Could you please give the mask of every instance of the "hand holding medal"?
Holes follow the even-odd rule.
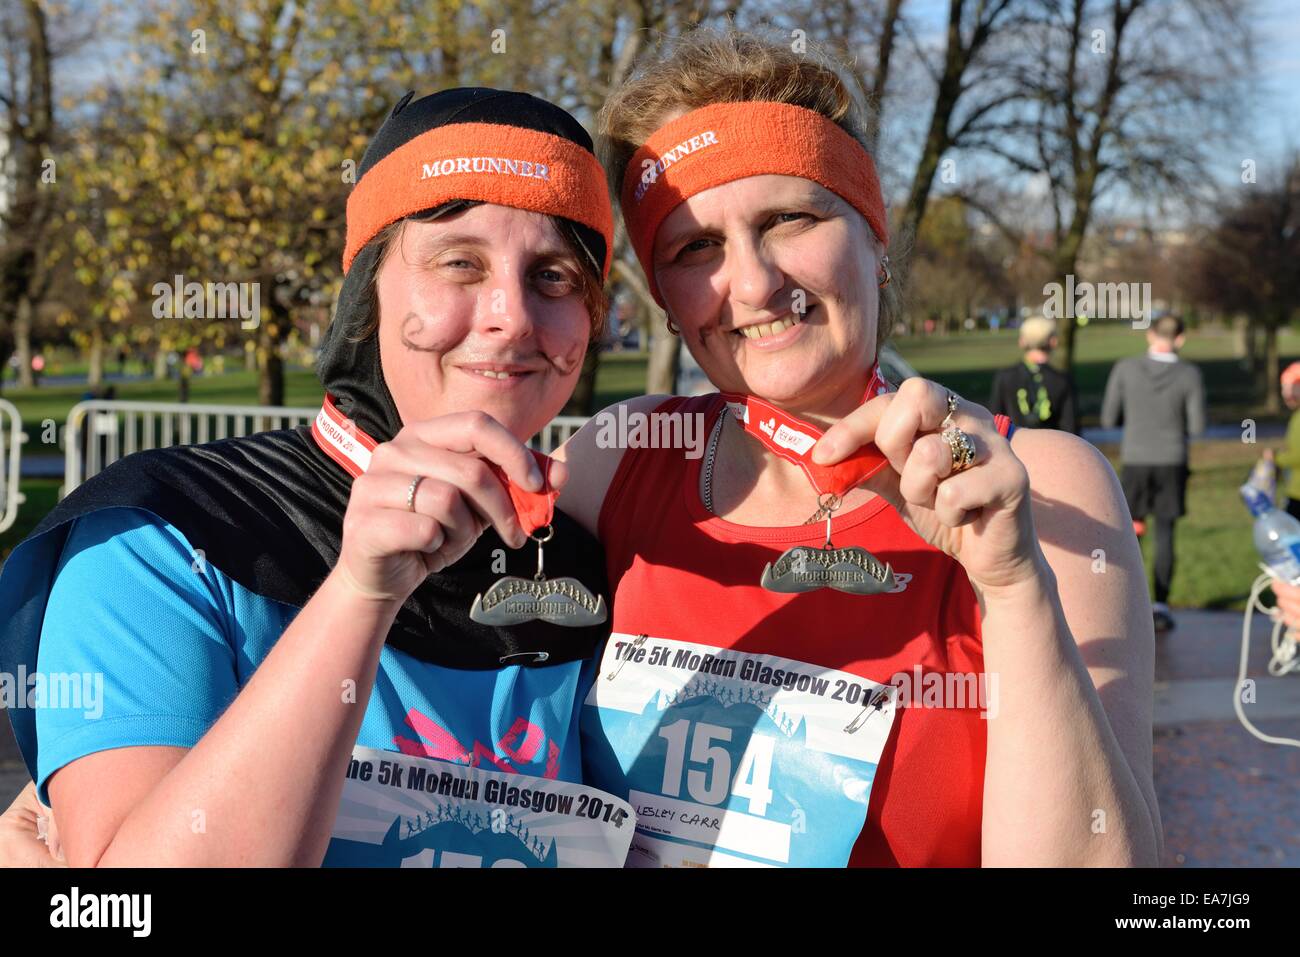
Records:
[[[828,430],[811,452],[813,460],[827,467],[852,459],[854,451],[871,442],[887,460],[888,467],[880,469],[862,484],[886,499],[922,539],[961,562],[976,589],[1007,587],[1039,574],[1038,547],[1031,516],[1028,473],[998,430],[989,411],[930,381],[916,376],[903,382],[896,392],[874,396]]]
[[[491,417],[479,412],[455,413],[407,425],[388,443],[374,444],[327,404],[318,423],[321,434],[338,439],[330,452],[354,477],[343,525],[343,541],[337,569],[361,594],[379,600],[404,601],[427,576],[451,565],[467,553],[486,527],[493,526],[505,544],[519,549],[528,539],[513,501],[498,475],[503,473],[517,488],[538,493],[547,486],[547,478],[526,446]],[[568,474],[559,462],[550,468],[549,485],[560,488]]]
[[[818,514],[826,517],[826,542],[820,549],[803,546],[792,547],[763,569],[761,586],[779,593],[799,593],[827,587],[854,594],[875,594],[891,591],[895,585],[892,569],[858,546],[837,548],[832,544],[832,515],[841,507],[845,493],[888,465],[884,456],[870,443],[862,444],[833,465],[814,462],[810,452],[823,434],[816,427],[756,397],[724,392],[728,408],[743,428],[771,452],[801,467],[817,496]],[[863,399],[885,393],[889,386],[875,368],[869,380]],[[711,481],[705,480],[706,507],[711,508]],[[705,475],[711,477],[711,459]]]
[[[544,481],[540,491],[529,491],[514,483],[502,468],[489,466],[507,489],[523,529],[537,545],[537,570],[531,581],[515,576],[506,576],[497,582],[484,594],[476,596],[469,616],[479,623],[493,625],[511,625],[533,620],[538,620],[569,627],[582,627],[603,623],[607,617],[603,596],[595,596],[579,581],[570,577],[547,580],[544,573],[544,545],[554,534],[552,522],[558,489],[549,482],[552,467],[563,467],[542,453],[533,450],[533,455],[542,471]]]
[[[493,418],[481,412],[456,413],[405,426],[390,443],[377,444],[340,415],[328,396],[313,431],[322,448],[353,476],[338,570],[361,594],[379,601],[404,601],[426,577],[454,563],[467,552],[487,526],[494,526],[505,544],[521,548],[530,538],[538,544],[537,572],[531,580],[508,575],[474,601],[470,618],[484,624],[509,625],[537,619],[573,628],[601,623],[606,619],[605,603],[574,578],[545,579],[543,544],[551,538],[555,499],[568,474],[564,465],[528,448]]]

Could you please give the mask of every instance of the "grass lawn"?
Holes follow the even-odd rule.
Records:
[[[981,402],[987,401],[996,369],[1017,362],[1016,334],[1013,330],[940,337],[895,339],[894,346],[919,372]],[[1260,383],[1253,381],[1233,356],[1233,339],[1228,329],[1208,329],[1189,332],[1187,344],[1181,355],[1201,367],[1207,394],[1207,419],[1216,423],[1239,422],[1248,415],[1264,420],[1263,408],[1259,400]],[[1085,425],[1097,425],[1108,372],[1117,359],[1145,351],[1145,334],[1122,324],[1093,324],[1079,331],[1074,372]],[[1279,343],[1283,367],[1291,359],[1300,358],[1300,334],[1288,329],[1281,334]]]
[[[1257,458],[1258,447],[1230,440],[1194,444],[1187,516],[1176,527],[1177,562],[1171,604],[1186,607],[1241,608],[1256,570],[1249,518],[1235,491]],[[995,369],[1016,360],[1015,333],[1006,331],[895,341],[900,353],[921,372],[975,399],[986,398]],[[1206,382],[1209,419],[1213,422],[1238,422],[1248,414],[1264,420],[1256,388],[1232,357],[1232,341],[1228,331],[1208,330],[1191,334],[1184,356],[1200,365]],[[1093,326],[1080,330],[1076,375],[1086,422],[1095,424],[1107,373],[1114,360],[1143,350],[1143,334],[1123,325]],[[4,397],[17,404],[31,438],[26,454],[54,453],[39,446],[41,421],[50,417],[62,425],[70,408],[86,390],[79,386],[46,386],[33,390],[5,389]],[[644,391],[646,356],[636,352],[603,355],[597,382],[597,408]],[[257,383],[252,373],[240,371],[221,376],[202,376],[192,379],[191,394],[193,402],[255,404]],[[17,525],[0,536],[0,559],[4,558],[55,502],[58,480],[28,480],[21,483],[28,500],[20,509]],[[311,407],[320,401],[321,390],[312,370],[300,368],[287,372],[287,405]],[[148,401],[175,401],[175,381],[118,383],[118,398]],[[1283,357],[1300,356],[1300,336],[1288,331],[1281,338]],[[1150,568],[1151,544],[1149,535],[1142,546]],[[1103,448],[1117,468],[1116,447]]]
[[[45,515],[57,502],[58,489],[61,484],[61,479],[26,479],[20,482],[20,490],[26,497],[26,501],[19,505],[15,524],[0,534],[0,562],[5,561],[14,547],[26,537]]]

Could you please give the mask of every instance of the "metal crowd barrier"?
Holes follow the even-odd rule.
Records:
[[[7,400],[0,399],[0,502],[4,510],[0,514],[0,533],[13,526],[16,519],[18,506],[25,500],[20,490],[20,469],[21,447],[28,437],[22,430],[21,417],[16,407]]]
[[[185,444],[196,444],[263,431],[294,427],[314,420],[317,408],[177,403],[161,403],[112,400],[86,400],[75,405],[69,412],[65,430],[65,481],[60,495],[64,495],[117,460],[136,451]],[[586,417],[562,416],[551,421],[530,443],[541,451],[549,453],[587,422]],[[17,488],[17,455],[15,451],[12,467],[11,495]],[[16,411],[7,401],[2,403],[13,411],[15,435],[20,424]],[[13,518],[7,510],[6,517],[11,524]]]

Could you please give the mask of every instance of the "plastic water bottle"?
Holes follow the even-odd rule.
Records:
[[[1272,500],[1255,485],[1247,484],[1241,487],[1240,492],[1246,505],[1255,519],[1253,533],[1255,546],[1263,561],[1276,576],[1286,583],[1300,585],[1300,521],[1288,513],[1275,507]]]

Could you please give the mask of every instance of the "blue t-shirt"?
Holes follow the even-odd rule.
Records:
[[[205,561],[179,530],[147,510],[120,507],[99,510],[75,520],[60,558],[41,633],[37,669],[53,689],[56,680],[81,689],[80,698],[54,695],[36,712],[38,794],[48,804],[49,775],[70,762],[97,751],[130,746],[194,746],[243,687],[300,609],[254,594]],[[423,662],[401,651],[384,646],[356,745],[446,760],[492,770],[574,782],[581,780],[577,716],[595,670],[595,659],[541,668],[511,666],[493,670],[459,670]]]

